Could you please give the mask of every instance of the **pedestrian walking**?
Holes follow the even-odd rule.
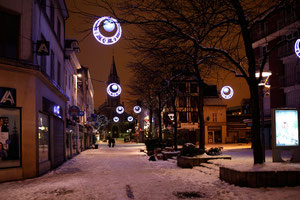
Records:
[[[112,141],[112,140],[109,136],[108,141],[108,145],[110,149]]]
[[[114,138],[110,139],[113,141],[111,141],[112,143],[112,147],[116,146],[115,145],[115,139]]]

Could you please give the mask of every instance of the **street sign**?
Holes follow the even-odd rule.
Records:
[[[73,117],[77,117],[79,113],[80,110],[79,107],[73,105],[73,107],[72,105],[69,109],[69,114]]]

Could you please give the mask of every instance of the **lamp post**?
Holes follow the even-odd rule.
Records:
[[[261,120],[260,127],[260,135],[262,143],[262,147],[263,151],[262,151],[264,155],[263,156],[265,159],[265,143],[264,126],[264,98],[266,94],[268,94],[270,89],[269,78],[272,74],[271,72],[262,72],[262,74],[261,75],[258,71],[257,73],[255,73],[256,78],[262,77],[262,81],[258,84],[259,90],[259,94],[260,110],[260,116]]]

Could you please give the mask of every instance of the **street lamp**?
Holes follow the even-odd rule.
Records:
[[[120,114],[124,113],[124,107],[123,106],[119,106],[116,108],[116,112],[119,114]]]
[[[140,106],[134,106],[134,108],[133,109],[136,114],[139,114],[142,110]]]
[[[107,87],[107,93],[112,97],[116,97],[120,95],[122,90],[120,85],[116,83],[110,83]]]

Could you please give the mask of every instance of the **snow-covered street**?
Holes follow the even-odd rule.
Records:
[[[144,200],[160,200],[181,199],[185,198],[185,194],[198,197],[193,199],[265,199],[263,200],[272,199],[300,199],[300,186],[296,187],[274,188],[260,188],[256,189],[233,186],[219,180],[219,170],[217,166],[213,164],[205,164],[200,167],[195,167],[192,169],[184,169],[177,167],[176,160],[161,161],[149,162],[147,155],[139,150],[144,149],[144,145],[138,144],[119,144],[114,148],[108,148],[106,144],[101,144],[99,149],[86,150],[79,155],[68,161],[58,168],[41,177],[28,180],[3,183],[0,184],[0,199],[63,199],[101,199],[106,200],[110,199],[123,200],[129,199]],[[224,149],[224,154],[232,154],[234,160],[239,151],[251,155],[251,149],[235,150],[228,150]]]

